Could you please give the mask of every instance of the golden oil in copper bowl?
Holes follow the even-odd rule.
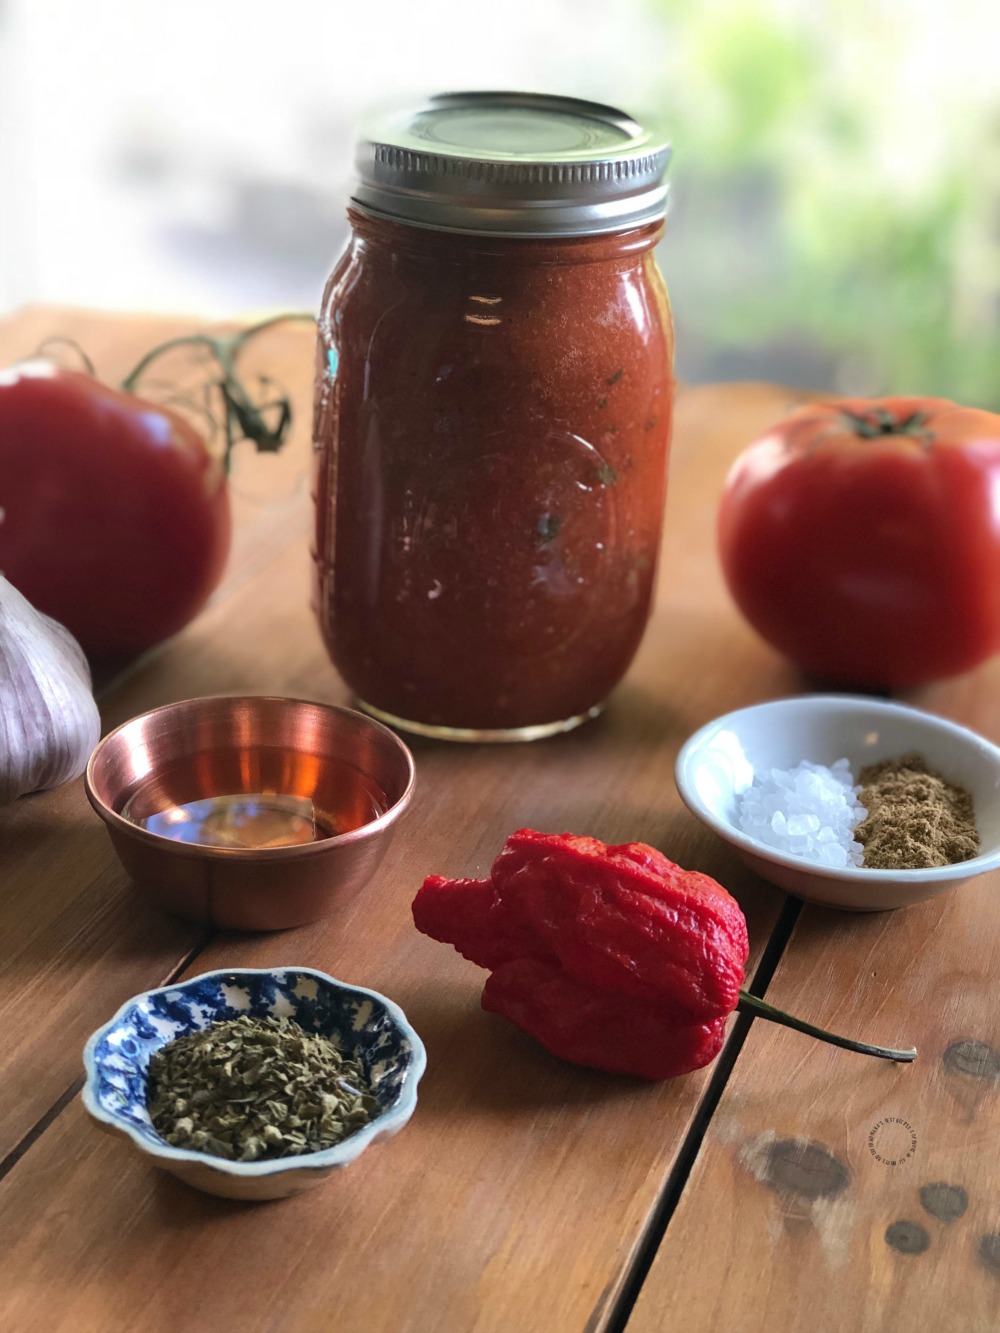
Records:
[[[289,698],[212,696],[167,705],[135,718],[112,731],[93,751],[84,780],[89,800],[106,825],[117,854],[139,890],[169,910],[190,920],[244,930],[284,929],[317,920],[353,897],[371,878],[413,793],[415,764],[408,748],[390,729],[354,710]]]

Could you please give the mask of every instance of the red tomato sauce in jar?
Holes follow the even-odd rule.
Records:
[[[596,713],[633,660],[649,615],[663,510],[672,395],[672,333],[666,294],[651,251],[663,230],[660,220],[591,235],[483,235],[412,223],[352,208],[353,239],[326,287],[320,319],[315,438],[317,453],[317,601],[320,623],[333,661],[363,706],[398,725],[433,734],[513,739],[564,729]]]

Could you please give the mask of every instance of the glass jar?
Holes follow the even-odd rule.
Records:
[[[320,623],[332,659],[364,709],[405,730],[458,739],[527,739],[565,730],[597,714],[635,655],[648,618],[662,521],[672,402],[672,331],[666,295],[652,251],[663,230],[665,150],[619,112],[565,99],[472,93],[438,100],[361,148],[361,181],[350,212],[353,235],[326,288],[320,318],[315,425],[317,460],[316,598]]]

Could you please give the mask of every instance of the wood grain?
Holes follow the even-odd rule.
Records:
[[[10,1292],[9,1320],[37,1318],[41,1328],[117,1328],[134,1317],[142,1328],[198,1328],[247,1299],[249,1327],[280,1327],[285,1298],[276,1274],[295,1267],[296,1327],[341,1328],[581,1328],[596,1307],[601,1317],[618,1285],[704,1087],[705,1075],[650,1089],[559,1065],[477,1006],[483,974],[412,930],[407,906],[418,881],[429,868],[458,874],[483,870],[511,826],[587,828],[614,841],[637,836],[671,849],[678,858],[731,877],[750,916],[756,953],[772,928],[776,898],[724,863],[727,855],[679,810],[669,784],[673,754],[690,725],[686,715],[708,710],[724,676],[707,672],[682,705],[654,713],[648,699],[666,672],[671,636],[663,623],[614,711],[592,728],[544,745],[465,751],[434,744],[418,745],[419,787],[413,808],[376,883],[353,910],[317,927],[276,937],[218,940],[192,967],[305,962],[386,991],[400,1002],[427,1042],[430,1064],[417,1115],[403,1135],[321,1191],[278,1206],[291,1240],[275,1253],[274,1224],[264,1226],[256,1209],[228,1209],[163,1180],[83,1124],[75,1109],[61,1117],[8,1176],[0,1206],[0,1290]],[[275,598],[288,606],[286,560],[233,598],[233,611],[244,603],[252,630]],[[341,692],[318,650],[297,665],[297,688],[323,699]],[[70,1271],[89,1276],[78,1298],[70,1296],[55,1276]],[[183,1288],[167,1297],[153,1274],[182,1272]],[[393,1280],[371,1295],[388,1253],[392,1254]],[[66,1209],[67,1198],[92,1201],[86,1209]],[[339,1248],[344,1233],[361,1238]],[[43,1186],[59,1176],[58,1192]]]
[[[428,1045],[429,1068],[412,1125],[320,1190],[264,1209],[233,1205],[191,1193],[90,1128],[76,1102],[57,1115],[0,1184],[0,1326],[7,1330],[197,1330],[234,1321],[249,1330],[560,1330],[604,1328],[674,1157],[703,1095],[708,1072],[650,1088],[564,1066],[477,1006],[482,973],[413,930],[407,904],[425,872],[480,873],[511,828],[524,824],[653,842],[680,861],[724,878],[748,914],[755,960],[768,939],[782,898],[750,875],[682,810],[671,783],[675,750],[694,727],[716,712],[797,687],[794,676],[741,625],[725,598],[711,552],[716,491],[730,456],[784,408],[785,393],[762,385],[686,391],[680,396],[660,603],[640,655],[604,718],[569,736],[525,747],[469,748],[419,742],[417,798],[376,880],[356,904],[317,926],[277,936],[216,938],[193,962],[191,972],[222,965],[307,963],[385,991],[401,1002]],[[6,854],[0,921],[20,919],[26,940],[5,983],[0,1019],[19,1031],[17,1050],[0,1048],[0,1069],[19,1124],[33,1123],[76,1074],[81,1037],[134,990],[153,985],[193,941],[188,931],[149,910],[124,881],[77,784],[31,801],[31,832]],[[219,596],[180,638],[121,682],[104,700],[107,725],[165,700],[211,691],[267,690],[341,702],[346,694],[323,651],[307,605],[308,557],[295,521],[264,524],[260,556],[242,539],[243,558]],[[117,366],[130,363],[150,331],[149,322],[80,315],[76,331]],[[274,336],[298,395],[306,391],[311,369],[297,331]],[[67,934],[77,949],[69,996],[62,985]],[[0,815],[0,838],[26,816],[27,805]],[[308,448],[300,430],[287,457],[305,464]],[[45,892],[47,917],[32,905]]]
[[[1000,875],[991,875],[956,893],[892,913],[857,916],[806,906],[766,995],[771,1002],[836,1031],[889,1045],[916,1045],[920,1054],[913,1066],[897,1066],[843,1052],[755,1020],[710,1126],[686,1189],[627,1326],[630,1333],[679,1328],[695,1333],[727,1329],[750,1333],[807,1326],[815,1333],[909,1333],[918,1328],[990,1333],[1000,1326],[1000,1018],[995,980],[1000,970]],[[970,677],[910,696],[1000,740],[1000,663]],[[963,1215],[946,1220],[965,1195],[969,1203]]]

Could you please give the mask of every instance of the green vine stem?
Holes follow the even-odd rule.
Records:
[[[55,335],[46,339],[38,348],[34,354],[35,358],[47,358],[53,348],[70,348],[79,358],[86,373],[92,378],[96,378],[96,371],[92,361],[84,349],[73,339],[67,336]]]
[[[746,991],[741,991],[737,1007],[739,1011],[788,1027],[844,1049],[885,1059],[901,1062],[912,1062],[918,1054],[915,1048],[901,1049],[886,1048],[856,1041],[836,1035],[782,1011]]]
[[[220,396],[222,407],[221,421],[225,439],[223,466],[228,476],[234,446],[244,438],[252,441],[258,452],[277,452],[282,447],[292,420],[291,403],[287,395],[281,394],[264,401],[255,400],[240,379],[237,369],[237,361],[246,344],[261,333],[281,323],[307,320],[314,324],[314,315],[304,312],[289,312],[274,316],[231,334],[193,333],[172,338],[147,352],[122,382],[122,390],[134,394],[140,380],[152,363],[168,352],[183,347],[202,347],[213,356],[221,375],[213,384]]]

